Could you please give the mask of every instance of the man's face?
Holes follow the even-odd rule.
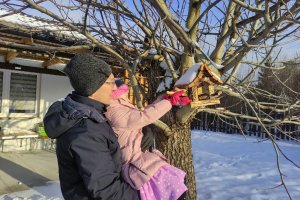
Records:
[[[103,85],[95,92],[91,95],[88,97],[90,98],[98,101],[104,104],[109,105],[110,102],[112,98],[112,91],[117,89],[114,78],[113,74],[111,74]]]

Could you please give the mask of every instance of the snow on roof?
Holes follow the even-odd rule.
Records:
[[[211,75],[217,80],[220,82],[223,82],[219,76],[220,75],[218,75],[212,71],[210,71]]]
[[[0,9],[0,24],[3,24],[10,27],[17,28],[18,26],[25,27],[32,30],[33,29],[37,30],[42,31],[50,32],[54,34],[58,37],[69,38],[67,39],[78,40],[86,40],[85,36],[79,33],[74,31],[70,31],[67,27],[60,25],[57,24],[53,22],[45,22],[47,21],[43,19],[37,19],[28,15],[22,14],[20,13],[12,14],[2,17],[2,16],[10,13],[10,11],[2,9]]]
[[[192,82],[196,77],[198,73],[200,66],[201,68],[202,63],[196,63],[196,64],[189,68],[185,73],[185,74],[182,75],[179,80],[176,81],[175,86],[186,85]]]

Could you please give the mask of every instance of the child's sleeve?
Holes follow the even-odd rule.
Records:
[[[124,105],[113,108],[112,109],[110,115],[112,126],[116,128],[138,129],[143,127],[154,122],[160,118],[169,111],[172,107],[172,106],[169,101],[165,100],[160,101],[153,104],[149,105],[142,111],[136,108],[132,108]]]

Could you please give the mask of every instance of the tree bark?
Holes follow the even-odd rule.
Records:
[[[166,114],[164,120],[167,118],[168,123],[172,130],[172,135],[167,138],[165,135],[160,132],[160,130],[156,129],[156,148],[160,150],[170,161],[171,164],[181,169],[187,173],[186,180],[186,184],[188,188],[187,195],[187,199],[192,200],[197,200],[196,187],[196,183],[195,179],[192,152],[191,135],[190,122],[183,124],[174,123],[174,116]],[[169,123],[173,121],[173,124]]]
[[[191,118],[186,117],[180,121],[177,116],[178,114],[182,116],[187,112],[193,112],[193,109],[182,109],[188,106],[180,108],[174,106],[171,111],[165,114],[160,120],[164,123],[171,129],[170,134],[167,134],[168,136],[159,128],[155,127],[156,138],[155,140],[156,144],[156,148],[162,152],[170,161],[170,164],[181,169],[188,174],[187,175],[186,179],[188,190],[187,195],[189,200],[197,200],[196,191],[196,185],[194,173],[194,169],[192,157],[191,132],[190,128]],[[140,73],[149,80],[156,80],[148,83],[148,93],[147,98],[148,102],[153,102],[157,98],[156,94],[156,90],[160,82],[153,78],[159,76],[161,68],[157,61],[144,61],[142,66],[147,66],[148,70]]]

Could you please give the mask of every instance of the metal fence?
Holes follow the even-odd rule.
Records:
[[[264,139],[270,137],[264,129],[260,125],[256,124],[250,123],[246,120],[237,120],[237,121],[218,116],[213,114],[201,112],[197,114],[191,124],[191,130],[202,130],[218,132],[222,132],[230,134],[243,134],[251,136],[255,136]],[[294,140],[299,142],[300,138],[300,126],[293,124],[282,124],[284,125],[279,125],[275,127],[271,127],[267,126],[266,127],[269,133],[277,140]]]

